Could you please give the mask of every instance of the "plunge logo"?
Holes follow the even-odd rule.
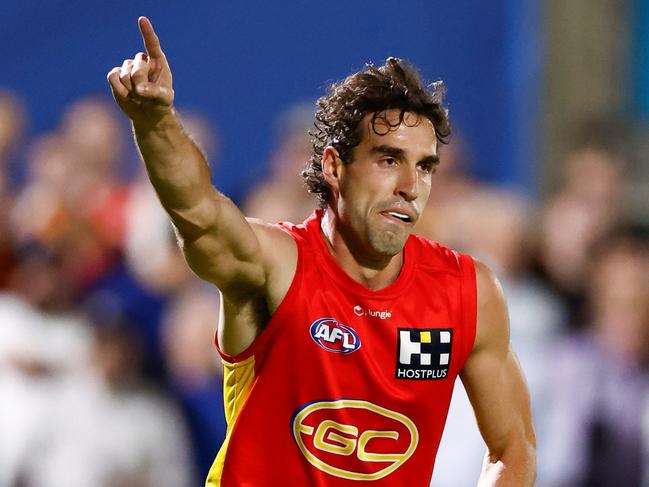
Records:
[[[375,310],[368,308],[364,308],[360,305],[356,305],[353,309],[354,313],[358,316],[363,316],[377,318],[384,320],[392,317],[392,312],[389,310]]]

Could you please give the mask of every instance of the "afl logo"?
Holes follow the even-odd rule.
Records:
[[[336,477],[351,480],[377,480],[388,476],[402,465],[412,456],[418,445],[418,431],[413,421],[404,415],[364,400],[341,399],[332,401],[320,401],[304,405],[295,412],[291,425],[294,439],[301,452],[310,464],[322,471]]]
[[[327,351],[346,354],[351,353],[359,349],[361,345],[360,339],[357,333],[350,327],[339,322],[332,318],[321,318],[312,323],[310,330],[310,334],[313,340],[321,347]]]

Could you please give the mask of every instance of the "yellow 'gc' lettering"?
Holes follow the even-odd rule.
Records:
[[[394,431],[383,431],[367,430],[361,434],[358,443],[357,457],[362,461],[375,462],[397,462],[404,456],[400,454],[396,454],[374,453],[366,451],[367,443],[373,438],[387,438],[397,440],[399,437],[398,432]]]
[[[397,469],[411,457],[418,445],[418,431],[415,425],[407,416],[363,400],[342,399],[334,401],[322,401],[308,404],[297,411],[292,424],[294,438],[301,452],[313,466],[331,475],[342,478],[356,480],[376,480],[386,477]],[[391,420],[404,426],[408,433],[409,443],[405,450],[384,453],[372,452],[371,441],[378,438],[399,440],[399,432],[392,430],[367,430],[360,434],[356,426],[337,422],[331,419],[324,419],[316,427],[308,424],[308,417],[313,413],[321,411],[330,411],[330,417],[338,414],[342,410],[363,410],[365,414],[383,416],[387,422]],[[355,451],[359,470],[338,467],[326,462],[317,456],[318,451],[344,456],[351,456]],[[381,462],[388,465],[372,473],[360,464],[367,462]],[[312,435],[313,447],[308,447],[304,439]]]
[[[320,450],[340,455],[348,456],[352,454],[356,447],[356,441],[355,439],[358,435],[358,430],[355,426],[341,424],[331,420],[324,420],[318,427],[314,436],[314,445]],[[344,437],[331,430],[336,430],[354,436],[354,439],[350,438]],[[332,442],[337,442],[338,444]]]

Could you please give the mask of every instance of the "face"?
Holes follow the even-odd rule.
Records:
[[[332,147],[325,151],[324,163],[325,176],[332,188],[332,204],[338,215],[338,227],[348,242],[369,257],[391,257],[401,252],[407,239],[425,206],[430,192],[432,174],[438,161],[437,150],[437,141],[432,123],[426,118],[407,112],[402,123],[394,128],[399,118],[399,110],[388,110],[376,119],[373,130],[371,123],[371,114],[366,116],[361,123],[363,134],[362,142],[354,148],[352,161],[345,165]]]

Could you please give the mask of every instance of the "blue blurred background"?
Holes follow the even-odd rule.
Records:
[[[475,168],[476,174],[489,181],[518,183],[532,189],[536,186],[533,165],[535,122],[538,118],[542,66],[538,4],[532,1],[452,2],[410,1],[398,4],[383,0],[370,3],[333,1],[324,4],[260,2],[193,2],[190,8],[179,2],[4,2],[0,40],[4,46],[2,84],[26,98],[34,132],[55,128],[66,105],[84,95],[106,93],[104,78],[108,69],[143,49],[135,21],[140,14],[150,16],[174,71],[178,107],[201,111],[218,126],[222,148],[218,178],[222,190],[236,198],[264,172],[263,165],[272,148],[273,127],[277,114],[298,101],[313,103],[330,83],[341,79],[369,62],[381,65],[388,55],[408,59],[419,67],[426,81],[444,80],[448,87],[448,102],[454,121],[472,147],[485,156]]]

